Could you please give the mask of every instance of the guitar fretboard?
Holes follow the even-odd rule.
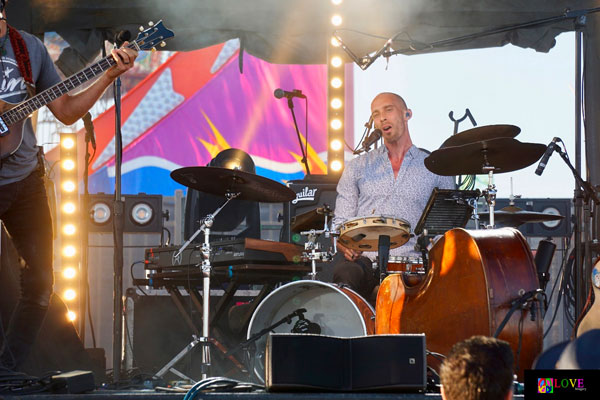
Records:
[[[112,56],[107,56],[91,66],[73,75],[61,82],[41,92],[30,99],[18,105],[1,115],[2,120],[9,126],[26,118],[35,111],[86,82],[96,77],[117,63]],[[135,42],[127,47],[140,49]]]

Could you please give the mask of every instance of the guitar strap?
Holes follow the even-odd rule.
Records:
[[[33,79],[31,65],[27,47],[23,38],[16,28],[9,25],[8,30],[9,37],[15,56],[20,73],[27,85],[29,97],[33,95],[35,91],[35,85]]]

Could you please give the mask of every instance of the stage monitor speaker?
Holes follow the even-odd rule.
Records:
[[[534,223],[525,223],[518,228],[524,236],[533,237],[566,237],[571,236],[573,219],[572,204],[572,199],[529,198],[520,198],[514,200],[515,206],[527,211],[546,213],[549,214],[562,215],[564,218],[560,220]],[[495,211],[499,210],[509,205],[509,199],[498,198],[496,201]],[[488,211],[486,206],[484,211]]]
[[[327,175],[311,175],[302,180],[293,180],[288,182],[288,187],[296,193],[296,198],[288,203],[284,203],[284,222],[281,233],[281,241],[299,244],[304,244],[306,241],[306,237],[299,234],[291,229],[295,217],[315,210],[327,204],[333,211],[335,207],[337,182],[340,177]],[[332,245],[330,240],[322,236],[318,239],[325,251]],[[323,229],[324,226],[319,224],[312,227],[315,229]]]
[[[123,224],[124,232],[162,233],[163,222],[162,203],[162,195],[149,195],[141,193],[136,195],[123,195],[124,201]],[[90,195],[88,213],[90,217],[89,232],[112,232],[113,228],[113,215],[114,195],[110,194],[99,193]]]
[[[399,391],[424,391],[426,386],[425,334],[379,335],[346,338],[311,334],[297,334],[277,333],[271,334],[267,340],[265,375],[266,386],[270,390],[301,390],[305,389],[339,391],[364,391],[368,390]]]

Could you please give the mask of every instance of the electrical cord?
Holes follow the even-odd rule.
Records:
[[[222,377],[216,377],[212,378],[207,378],[196,383],[192,387],[186,394],[182,400],[192,400],[197,398],[197,396],[203,392],[246,392],[258,390],[264,390],[264,386],[253,383],[240,381],[233,379]]]
[[[130,275],[132,279],[132,281],[135,281],[136,278],[135,277],[133,271],[134,266],[137,264],[144,264],[144,263],[143,259],[142,261],[137,260],[139,261],[134,261],[130,266]],[[146,296],[148,296],[148,294],[138,285],[136,285],[137,289],[138,289]]]

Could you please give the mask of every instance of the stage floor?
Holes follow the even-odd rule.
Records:
[[[279,392],[273,393],[259,392],[251,393],[206,393],[198,395],[195,399],[218,400],[314,400],[320,399],[342,400],[389,400],[393,399],[412,400],[426,400],[441,399],[441,394],[403,393],[330,393],[308,392]],[[99,390],[86,394],[34,394],[19,396],[11,396],[6,398],[12,400],[18,399],[29,400],[113,400],[119,399],[128,400],[182,400],[186,393],[162,393],[150,390],[115,391]],[[514,395],[514,399],[522,399],[524,395]]]

